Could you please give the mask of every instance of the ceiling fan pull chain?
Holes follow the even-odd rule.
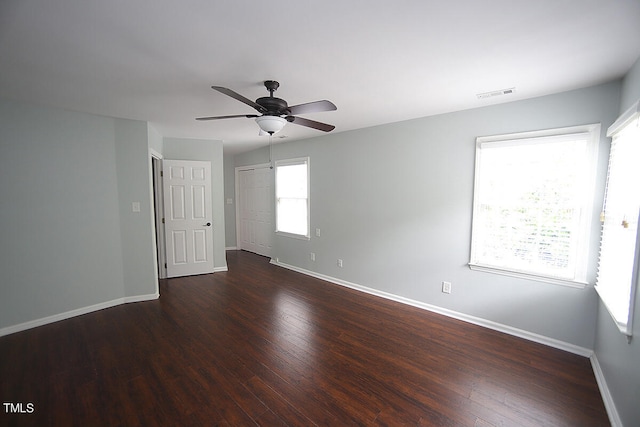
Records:
[[[269,134],[269,161],[270,169],[273,169],[272,156],[272,134]]]

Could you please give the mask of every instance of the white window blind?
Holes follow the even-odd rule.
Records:
[[[595,176],[595,161],[600,125],[477,138],[476,165],[472,238],[470,266],[475,269],[582,287],[586,282],[588,246],[592,214],[592,195]]]
[[[622,333],[631,336],[633,307],[637,277],[638,239],[638,217],[640,213],[640,192],[638,188],[640,181],[640,122],[637,103],[633,108],[622,116],[608,131],[608,136],[612,136],[606,192],[603,213],[601,218],[603,222],[596,290]]]
[[[309,187],[308,172],[309,158],[276,161],[276,232],[289,234],[295,237],[300,237],[309,238]]]

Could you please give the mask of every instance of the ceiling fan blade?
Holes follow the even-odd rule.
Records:
[[[333,103],[327,100],[322,100],[320,101],[310,102],[308,103],[291,106],[288,109],[290,110],[290,114],[294,115],[318,112],[331,111],[338,109]]]
[[[258,115],[254,115],[250,114],[251,115],[232,115],[220,116],[206,117],[202,117],[196,118],[196,120],[201,121],[216,120],[220,119],[239,118],[254,118],[259,117]]]
[[[265,108],[253,101],[245,97],[230,89],[218,86],[212,86],[212,89],[222,93],[235,99],[245,104],[250,106],[258,111],[262,113],[266,112]]]
[[[329,132],[336,128],[335,126],[300,117],[289,116],[285,118],[289,122],[299,125],[315,129],[326,132]]]

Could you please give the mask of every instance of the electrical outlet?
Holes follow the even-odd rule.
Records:
[[[316,254],[312,252],[310,254],[310,259],[311,261],[315,261],[316,259]]]
[[[443,281],[442,284],[442,292],[445,293],[450,294],[451,292],[451,283],[449,282]]]
[[[320,228],[316,228],[315,231],[315,233],[316,237],[320,237],[321,236],[321,232]]]
[[[338,259],[337,262],[337,266],[341,268],[343,267],[343,261],[342,259]]]

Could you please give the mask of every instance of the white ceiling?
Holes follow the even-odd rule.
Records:
[[[304,117],[336,125],[337,132],[569,90],[606,82],[623,76],[640,55],[640,0],[461,0],[453,1],[405,0],[260,0],[0,0],[0,93],[2,97],[73,110],[150,122],[164,136],[224,140],[225,152],[236,153],[267,144],[267,137],[258,137],[258,126],[247,118],[196,123],[194,117],[256,113],[252,108],[209,88],[212,84],[227,87],[251,99],[269,95],[261,82],[275,78],[282,85],[275,95],[293,105],[327,98],[337,105],[338,111],[309,114]],[[290,140],[314,137],[324,133],[288,123],[280,134]],[[481,100],[475,94],[514,87],[516,94]]]

